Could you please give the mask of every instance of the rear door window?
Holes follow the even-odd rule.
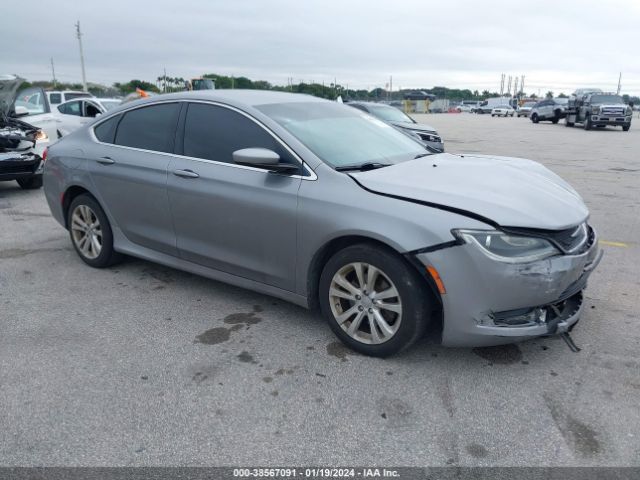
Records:
[[[61,113],[69,115],[82,116],[82,110],[80,101],[75,101],[62,104],[57,107]]]
[[[49,100],[50,104],[58,104],[62,102],[61,93],[50,93],[49,96]]]
[[[161,152],[172,153],[173,149],[175,133],[180,106],[178,103],[167,103],[134,109],[125,113],[117,128],[115,139],[115,144],[130,147]]]

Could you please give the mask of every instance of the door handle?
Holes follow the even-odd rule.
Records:
[[[185,178],[199,178],[199,174],[196,173],[191,170],[187,169],[183,170],[174,170],[173,173],[174,175]]]
[[[107,156],[103,157],[101,157],[97,159],[97,162],[102,164],[107,165],[114,164],[115,162],[116,161]]]

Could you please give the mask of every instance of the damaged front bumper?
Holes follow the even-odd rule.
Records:
[[[31,152],[24,153],[10,152],[0,153],[0,181],[15,180],[36,175],[41,175],[43,171],[43,163],[41,156]]]
[[[442,295],[443,321],[442,344],[452,346],[486,346],[510,343],[530,338],[567,332],[577,323],[583,310],[583,293],[589,277],[602,258],[602,252],[598,247],[595,231],[592,231],[587,247],[582,253],[573,255],[558,255],[544,260],[520,264],[510,264],[491,259],[471,244],[463,244],[423,254],[418,254],[417,258],[425,265],[432,265],[438,270],[447,292]]]

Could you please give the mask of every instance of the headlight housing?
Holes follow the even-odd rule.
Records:
[[[38,131],[35,135],[35,140],[40,141],[45,141],[49,139],[48,135],[42,130],[38,130]]]
[[[592,112],[590,113],[594,114],[598,114],[600,111],[600,106],[592,106]]]
[[[488,256],[498,261],[509,263],[525,263],[537,261],[557,255],[561,253],[552,243],[545,239],[536,237],[532,237],[508,234],[504,232],[495,230],[460,230],[452,230],[455,237],[466,243],[472,244],[478,247]]]

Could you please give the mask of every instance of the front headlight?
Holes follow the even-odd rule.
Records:
[[[592,109],[592,114],[598,114],[600,111],[600,107],[598,106],[593,106]]]
[[[35,135],[35,140],[40,141],[45,141],[49,139],[48,135],[43,130],[39,130]]]
[[[419,134],[423,141],[436,142],[440,143],[441,142],[441,138],[436,135],[423,133]]]
[[[507,234],[503,232],[494,230],[489,231],[475,230],[453,230],[452,233],[460,240],[477,246],[487,255],[496,260],[509,263],[523,263],[541,260],[558,254],[561,252],[547,240],[542,238],[513,235]]]

